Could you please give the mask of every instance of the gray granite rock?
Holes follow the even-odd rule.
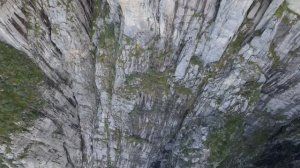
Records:
[[[292,135],[298,123],[300,104],[300,78],[299,69],[300,24],[296,1],[275,0],[271,1],[243,0],[149,0],[84,0],[78,1],[54,0],[18,1],[0,1],[0,40],[26,53],[43,71],[47,79],[47,86],[43,91],[43,96],[48,105],[42,112],[43,116],[36,120],[34,126],[25,131],[10,135],[11,143],[0,144],[0,164],[10,167],[31,168],[92,168],[96,167],[143,168],[172,168],[193,167],[198,168],[215,167],[264,167],[269,161],[274,167],[287,166],[290,161],[295,168],[300,165],[296,157],[287,156],[284,160],[269,158],[268,151],[274,151],[277,144],[283,145],[287,141],[288,147],[296,146],[300,138]],[[276,153],[286,156],[288,152],[283,150]],[[293,150],[293,156],[300,153]]]

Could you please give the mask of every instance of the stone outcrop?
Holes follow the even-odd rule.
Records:
[[[0,40],[25,53],[41,70],[45,76],[45,86],[42,90],[42,97],[46,102],[41,114],[26,131],[12,132],[9,136],[11,142],[0,144],[0,166],[24,168],[95,168],[115,167],[126,168],[170,168],[193,167],[197,168],[220,167],[300,167],[299,149],[300,69],[300,15],[297,7],[299,3],[292,0],[167,0],[36,0],[1,0],[0,5]]]

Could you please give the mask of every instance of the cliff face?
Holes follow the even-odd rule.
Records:
[[[136,167],[169,168],[194,167],[198,168],[217,167],[262,167],[267,168],[300,167],[299,129],[300,95],[300,27],[299,2],[294,0],[143,0],[23,0],[0,0],[0,40],[25,53],[41,70],[45,76],[44,86],[40,89],[45,102],[39,114],[24,131],[14,131],[10,134],[2,134],[10,141],[0,141],[0,166],[24,168],[73,168],[112,167],[129,168]]]

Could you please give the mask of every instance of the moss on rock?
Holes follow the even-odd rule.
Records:
[[[148,73],[138,74],[134,74],[128,75],[126,80],[125,91],[127,95],[131,93],[135,94],[137,91],[141,91],[146,93],[149,94],[159,94],[168,92],[169,90],[168,76],[167,72],[161,72],[151,71],[146,72]]]
[[[211,132],[206,141],[206,145],[209,147],[210,151],[210,155],[209,160],[213,167],[218,167],[218,166],[226,157],[231,154],[233,150],[236,150],[236,145],[240,139],[240,135],[243,133],[244,129],[244,116],[241,114],[238,114],[234,115],[226,116],[224,120],[224,124],[223,127]]]
[[[0,142],[3,141],[8,140],[8,135],[13,132],[26,130],[24,129],[31,125],[33,120],[37,118],[42,107],[44,103],[38,90],[43,81],[43,74],[33,62],[22,53],[11,47],[3,43],[0,43]]]
[[[285,0],[284,0],[277,10],[276,9],[275,15],[277,18],[281,18],[284,14],[286,12],[291,13],[297,16],[298,17],[300,17],[300,15],[296,12],[290,9],[289,6],[288,2]]]
[[[273,63],[272,62],[272,66],[271,68],[275,70],[277,69],[281,69],[284,64],[281,60],[280,56],[276,53],[274,45],[271,45],[269,49],[269,58],[272,59]]]
[[[284,1],[279,7],[276,11],[275,14],[276,17],[280,18],[284,13],[284,12],[288,10],[288,6],[286,1]]]
[[[241,91],[241,95],[246,98],[248,99],[250,104],[255,104],[259,99],[261,94],[261,90],[260,88],[261,84],[255,81],[250,81],[252,82],[247,82],[245,85],[245,89]]]
[[[184,87],[186,86],[177,85],[173,88],[175,88],[175,90],[178,94],[185,95],[192,95],[192,89],[188,88]]]
[[[200,67],[203,66],[203,62],[199,59],[199,56],[198,58],[195,54],[194,57],[193,55],[190,61],[191,64],[195,65],[199,65]]]

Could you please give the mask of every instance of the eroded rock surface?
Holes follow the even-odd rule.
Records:
[[[0,144],[0,166],[24,168],[103,168],[107,167],[130,168],[155,168],[260,167],[300,167],[299,146],[300,76],[300,19],[297,2],[290,0],[151,0],[23,0],[0,1],[0,40],[26,53],[31,60],[38,65],[45,75],[47,87],[43,88],[42,94],[47,103],[33,126],[24,131],[10,134],[11,143]]]

